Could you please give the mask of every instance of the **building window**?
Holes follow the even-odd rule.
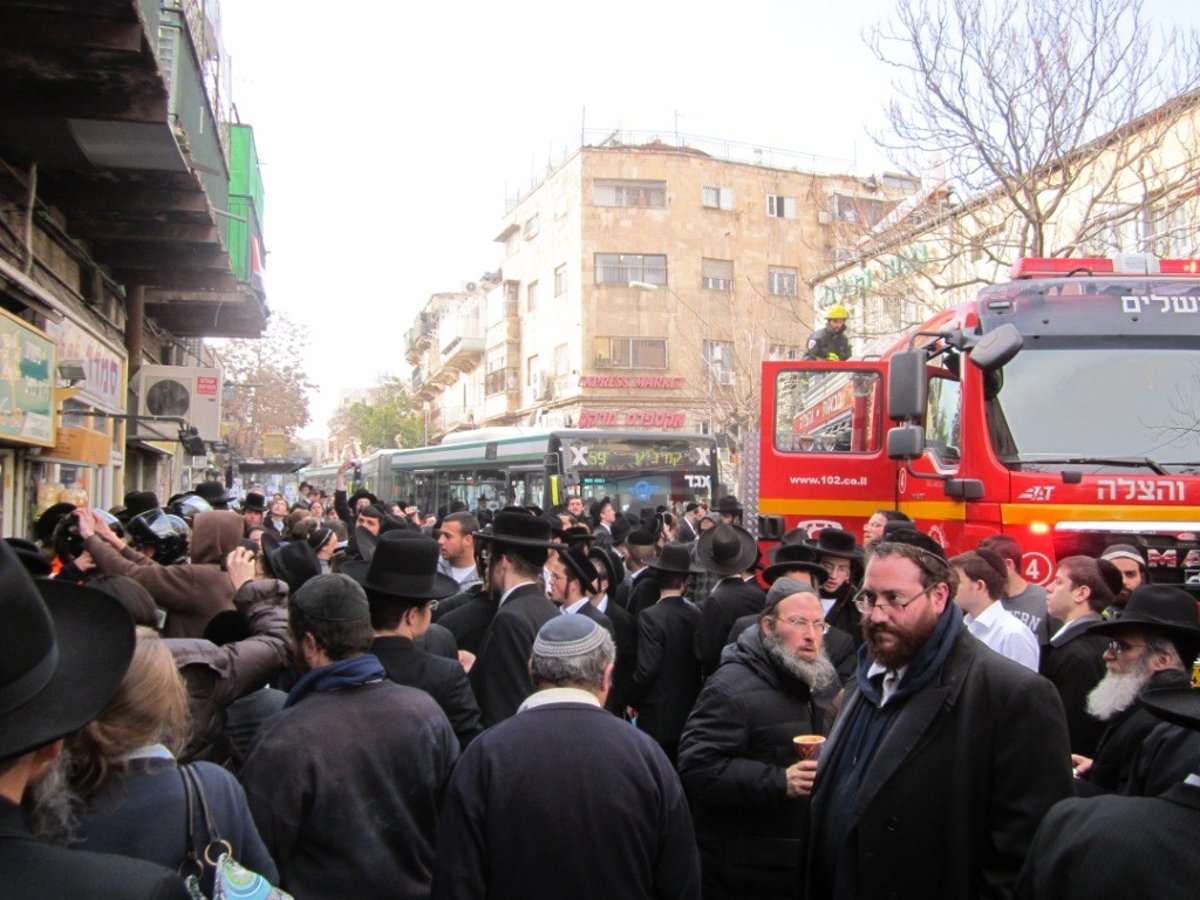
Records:
[[[600,206],[666,208],[666,181],[596,179],[593,183],[593,204]]]
[[[538,293],[539,285],[538,281],[532,281],[527,287],[527,311],[532,312],[536,311],[538,302]]]
[[[870,226],[877,224],[887,213],[890,206],[887,202],[873,198],[861,197],[842,194],[834,194],[832,214],[838,221]]]
[[[503,345],[488,352],[485,365],[485,395],[489,397],[502,392],[506,389],[506,372],[505,368],[506,356],[506,350]]]
[[[734,384],[733,357],[733,343],[728,341],[704,340],[703,345],[703,358],[706,372],[713,382],[723,385],[730,385]]]
[[[595,257],[595,284],[628,284],[634,280],[658,285],[667,285],[667,257],[663,255],[614,254],[598,253]]]
[[[797,269],[787,267],[769,267],[768,273],[769,293],[776,296],[797,297]]]
[[[515,281],[506,281],[504,284],[504,315],[508,318],[517,318],[519,315],[519,282]]]
[[[767,197],[767,214],[772,217],[785,218],[791,219],[796,218],[796,198],[770,194]]]
[[[535,354],[527,357],[526,370],[526,385],[532,387],[537,383],[540,372],[539,363],[539,355]]]
[[[1194,244],[1188,240],[1192,231],[1184,205],[1180,203],[1172,206],[1157,206],[1143,210],[1140,225],[1142,251],[1163,258],[1189,257],[1193,255]]]
[[[569,346],[566,342],[555,347],[554,354],[555,375],[559,377],[564,376],[570,373],[570,365]]]
[[[567,286],[567,266],[565,262],[554,269],[554,296],[560,296],[566,292]]]
[[[702,288],[710,290],[729,292],[733,290],[733,261],[703,258],[702,263]]]
[[[539,217],[536,213],[526,221],[523,228],[523,237],[527,240],[534,238],[539,233]]]
[[[732,189],[713,186],[702,186],[702,205],[706,208],[728,210],[734,210],[734,197]]]
[[[594,341],[594,368],[637,368],[664,369],[667,365],[667,341],[663,338],[597,337]]]
[[[769,346],[768,357],[768,361],[782,361],[797,360],[801,358],[801,351],[799,347],[795,345],[781,344],[773,344]]]

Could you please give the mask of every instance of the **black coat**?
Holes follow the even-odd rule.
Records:
[[[497,605],[483,590],[481,586],[476,587],[455,597],[467,595],[462,603],[451,611],[440,617],[437,623],[453,634],[459,648],[477,655],[489,626],[496,613]]]
[[[1151,731],[1163,721],[1136,702],[1108,721],[1098,744],[1092,766],[1075,784],[1077,795],[1092,796],[1103,793],[1129,793],[1135,777],[1138,755]],[[1177,670],[1167,670],[1154,673],[1144,691],[1187,687],[1190,683],[1186,674]]]
[[[652,606],[658,601],[661,591],[661,586],[652,569],[638,575],[631,585],[626,608],[635,618],[639,616],[641,612]]]
[[[90,898],[94,900],[187,900],[190,896],[179,876],[171,870],[145,861],[114,855],[62,848],[37,841],[30,832],[18,806],[0,797],[0,900],[64,900],[68,898]]]
[[[696,654],[700,663],[702,676],[707,677],[720,665],[722,651],[726,645],[729,632],[736,620],[746,615],[761,613],[765,606],[765,592],[756,582],[743,580],[740,575],[721,580],[704,603],[696,638]]]
[[[637,663],[631,686],[631,705],[638,710],[638,727],[656,740],[673,762],[681,732],[701,686],[700,668],[694,653],[695,633],[701,614],[694,604],[678,596],[667,596],[637,616],[638,636]]]
[[[612,900],[695,900],[699,894],[699,867],[690,816],[679,779],[658,747],[642,734],[597,707],[577,702],[557,702],[528,709],[486,731],[466,750],[451,779],[440,822],[433,894],[439,900],[482,897],[560,900],[579,897]]]
[[[845,701],[822,755],[811,806],[809,896],[839,900],[885,898],[999,898],[1009,896],[1038,823],[1053,804],[1072,793],[1069,747],[1061,703],[1052,685],[1040,676],[994,652],[964,630],[957,631],[947,657],[928,684],[896,706],[896,717],[860,779],[849,814],[849,831],[839,846],[826,848],[834,861],[831,885],[823,885],[815,865],[829,796],[837,789],[823,773],[837,768],[848,736],[861,716],[873,716],[875,708],[857,684]]]
[[[589,601],[582,606],[577,613],[593,620],[607,631],[616,643],[616,632],[615,627],[610,617],[596,609]]]
[[[678,769],[691,803],[702,862],[706,898],[746,897],[797,897],[801,888],[802,843],[808,799],[786,797],[786,769],[798,761],[792,738],[800,734],[827,734],[831,724],[830,705],[841,686],[835,683],[814,698],[807,685],[782,669],[765,650],[758,628],[744,632],[735,647],[725,647],[720,666],[706,682],[690,714],[679,744]]]
[[[605,707],[618,716],[623,716],[626,708],[633,674],[637,663],[637,623],[629,612],[609,600],[606,613],[615,631],[616,655],[611,687]]]
[[[1038,830],[1017,885],[1016,895],[1019,900],[1129,900],[1133,898],[1182,898],[1195,896],[1200,882],[1200,854],[1195,852],[1196,835],[1200,832],[1200,787],[1179,783],[1157,798],[1111,796],[1063,801],[1050,810]]]
[[[545,595],[540,584],[528,583],[515,588],[497,611],[485,635],[476,660],[470,672],[470,682],[478,701],[484,726],[489,727],[513,715],[523,700],[534,690],[528,675],[528,664],[536,635],[541,626],[559,613],[557,608]]]
[[[807,342],[803,360],[827,360],[830,354],[836,354],[838,360],[845,361],[851,358],[851,346],[844,329],[836,331],[826,326],[814,332]]]
[[[1054,684],[1063,702],[1072,752],[1092,758],[1105,727],[1104,723],[1087,712],[1087,697],[1105,675],[1106,668],[1103,653],[1110,639],[1106,636],[1088,633],[1087,628],[1093,622],[1102,622],[1100,614],[1091,613],[1077,620],[1065,634],[1055,637],[1041,647],[1039,671]]]
[[[458,739],[462,749],[482,731],[479,709],[465,672],[460,663],[418,650],[408,638],[401,636],[375,637],[369,651],[381,661],[391,681],[424,690],[432,696],[446,715]]]

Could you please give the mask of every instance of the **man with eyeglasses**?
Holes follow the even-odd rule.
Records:
[[[707,681],[690,714],[680,742],[678,768],[691,803],[701,859],[705,896],[799,896],[804,818],[817,762],[799,760],[792,740],[796,735],[826,735],[832,720],[831,706],[841,687],[835,669],[823,650],[826,625],[818,595],[809,588],[777,597],[761,612],[756,629],[748,629],[722,654],[722,664]]]
[[[1088,696],[1088,712],[1107,723],[1092,760],[1076,754],[1076,790],[1082,797],[1103,793],[1155,795],[1195,770],[1190,767],[1200,762],[1199,748],[1181,729],[1157,728],[1162,721],[1141,706],[1138,700],[1155,692],[1188,686],[1191,663],[1200,647],[1200,629],[1196,603],[1186,591],[1167,585],[1144,585],[1133,590],[1121,618],[1093,625],[1088,632],[1112,638],[1104,655],[1107,673]]]
[[[1052,685],[1035,673],[991,651],[964,628],[962,612],[951,602],[958,580],[938,542],[914,530],[898,530],[875,547],[854,605],[861,611],[864,646],[859,650],[858,683],[847,697],[821,756],[810,808],[807,896],[833,898],[895,896],[953,898],[1008,897],[1038,822],[1054,803],[1072,793],[1069,747],[1062,705]]]

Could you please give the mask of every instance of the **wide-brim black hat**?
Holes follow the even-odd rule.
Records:
[[[1177,587],[1161,584],[1141,585],[1133,590],[1119,618],[1095,624],[1088,629],[1089,633],[1113,635],[1126,626],[1136,626],[1162,633],[1183,646],[1180,655],[1185,657],[1185,662],[1189,662],[1196,649],[1200,648],[1200,620],[1195,599],[1187,592]]]
[[[264,566],[270,574],[288,584],[289,590],[293,595],[310,579],[322,573],[320,562],[313,549],[304,541],[291,541],[264,554]]]
[[[266,499],[265,496],[256,492],[252,492],[244,495],[241,505],[241,509],[242,513],[253,512],[265,513],[267,509]]]
[[[224,485],[215,481],[203,481],[194,486],[192,492],[204,499],[215,508],[221,505],[226,505],[237,499],[228,493]]]
[[[497,513],[493,519],[491,531],[476,532],[474,539],[494,544],[530,548],[555,549],[562,548],[562,544],[551,540],[552,524],[544,518],[505,509]]]
[[[621,516],[616,519],[610,527],[613,544],[621,544],[626,540],[633,528],[633,526],[627,518]]]
[[[125,521],[135,516],[161,506],[160,502],[156,494],[150,491],[134,491],[126,494],[124,500],[125,508],[120,517]]]
[[[280,534],[274,527],[266,526],[260,536],[260,543],[263,554],[265,558],[270,552],[278,550],[283,544]]]
[[[823,528],[818,534],[817,538],[803,541],[802,545],[814,551],[820,556],[828,556],[850,560],[861,561],[864,556],[863,550],[857,546],[855,536],[851,533],[837,528]]]
[[[696,560],[705,570],[721,576],[731,576],[745,573],[758,559],[758,551],[755,539],[748,531],[740,526],[722,523],[700,535],[696,543]]]
[[[461,588],[454,579],[437,571],[439,556],[438,542],[415,531],[397,530],[381,534],[370,561],[361,560],[345,562],[340,571],[355,580],[366,590],[369,599],[376,594],[399,600],[421,602],[448,597],[460,592]]]
[[[624,579],[624,564],[620,557],[610,550],[598,548],[592,548],[588,553],[589,558],[597,568],[598,573],[603,569],[601,575],[607,579],[609,592],[615,591],[617,587]]]
[[[659,556],[647,559],[644,564],[653,570],[676,574],[698,574],[705,570],[692,559],[688,544],[669,542],[663,546]]]
[[[1143,706],[1155,715],[1167,721],[1192,730],[1200,731],[1200,689],[1185,687],[1144,691],[1139,698]]]
[[[32,577],[36,578],[48,576],[52,570],[51,561],[36,544],[25,539],[12,537],[2,539],[7,543],[18,559]]]
[[[48,545],[51,541],[55,530],[62,519],[77,508],[75,504],[60,502],[48,507],[37,519],[34,526],[34,531],[38,541],[44,545]]]
[[[379,498],[371,492],[365,489],[357,490],[347,498],[347,504],[352,512],[356,502],[360,499],[366,498],[373,505],[379,505]]]
[[[790,571],[801,571],[809,574],[818,579],[817,584],[823,584],[828,577],[828,573],[817,561],[817,555],[812,549],[802,544],[781,544],[769,551],[768,556],[770,563],[763,571],[763,579],[767,584],[771,584],[784,573]]]
[[[135,634],[132,618],[115,598],[96,590],[65,582],[31,579],[8,545],[0,541],[0,615],[5,625],[0,631],[0,758],[23,754],[74,732],[97,717],[117,689],[129,665],[134,650]]]
[[[581,582],[585,591],[589,593],[595,591],[595,583],[600,574],[594,563],[589,557],[586,546],[576,544],[570,546],[564,551],[560,551],[559,556],[563,559],[564,563]]]
[[[730,514],[743,513],[744,509],[740,501],[734,495],[727,495],[719,498],[716,509],[717,513]]]

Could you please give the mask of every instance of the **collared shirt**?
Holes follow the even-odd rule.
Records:
[[[528,581],[526,582],[522,582],[505,591],[499,600],[498,607],[503,605],[509,597],[513,591],[526,585],[531,584],[537,587],[537,582]]]
[[[597,610],[602,614],[606,614],[609,600],[607,592],[604,592],[595,605]]]
[[[907,665],[895,670],[889,669],[877,662],[873,662],[868,670],[868,680],[878,675],[884,675],[881,687],[881,706],[886,704],[898,686],[907,671]]]
[[[541,706],[558,703],[582,703],[602,708],[599,699],[592,693],[582,689],[570,687],[556,687],[537,691],[525,699],[518,709],[518,713]]]
[[[1058,646],[1062,643],[1062,639],[1069,633],[1073,631],[1084,631],[1093,624],[1103,621],[1102,617],[1098,614],[1093,613],[1090,613],[1065,623],[1061,626],[1051,638],[1050,642],[1054,646]]]
[[[588,598],[584,598],[568,606],[564,606],[560,607],[561,614],[576,614],[589,602]]]
[[[171,750],[161,743],[142,746],[126,753],[122,758],[123,761],[129,761],[141,759],[167,759],[174,760],[175,757]]]
[[[1033,632],[998,602],[994,602],[976,618],[969,614],[964,617],[965,626],[969,632],[993,650],[1036,672],[1038,668],[1040,650]]]

